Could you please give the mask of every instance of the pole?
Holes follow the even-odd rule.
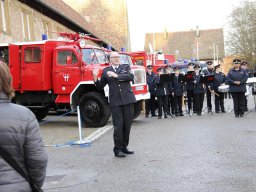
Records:
[[[82,139],[82,133],[81,124],[80,111],[79,106],[77,106],[78,122],[79,132],[79,140],[81,143]]]
[[[215,61],[215,43],[213,43],[213,53],[214,63]]]
[[[199,61],[199,51],[198,40],[197,43],[197,61]]]

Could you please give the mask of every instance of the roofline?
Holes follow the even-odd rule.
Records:
[[[87,33],[91,34],[92,37],[100,39],[103,44],[103,45],[107,47],[109,44],[103,40],[102,39],[102,38],[96,36],[89,31],[83,27],[76,23],[72,20],[61,13],[55,9],[51,7],[45,3],[40,0],[35,0],[31,1],[25,0],[17,0],[23,3],[28,5],[28,6],[32,7],[33,3],[34,2],[39,4],[49,10],[53,12],[61,17],[70,23],[71,23],[78,28],[83,29],[81,30]],[[111,47],[115,50],[118,50],[113,47]],[[70,9],[72,9],[71,7]]]

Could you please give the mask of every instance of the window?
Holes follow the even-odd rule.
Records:
[[[105,55],[104,51],[103,51],[99,49],[84,49],[82,50],[83,56],[83,60],[86,64],[90,64],[107,63],[106,55]]]
[[[10,31],[9,20],[9,13],[8,4],[8,0],[0,0],[0,31],[5,32],[3,33],[8,33]]]
[[[48,38],[52,38],[52,33],[51,26],[50,22],[47,21],[43,21],[43,33],[46,34]]]
[[[31,16],[31,12],[30,12],[26,10],[22,10],[21,14],[22,18],[21,19],[22,29],[23,39],[26,40],[30,41],[33,40],[33,24],[32,20],[33,21]]]
[[[58,64],[63,65],[67,65],[67,59],[70,55],[71,56],[71,60],[72,62],[70,63],[75,64],[77,63],[77,58],[75,54],[71,51],[59,51],[58,54]]]
[[[38,47],[28,47],[30,48],[25,48],[25,59],[24,57],[25,63],[40,63],[41,61],[41,49]]]

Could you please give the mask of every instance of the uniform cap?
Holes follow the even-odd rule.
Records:
[[[158,72],[164,69],[161,67],[159,67],[156,71]]]
[[[244,61],[240,64],[242,65],[246,65],[249,64],[245,61]]]
[[[233,62],[233,64],[241,64],[241,60],[237,59],[234,59]]]
[[[198,65],[194,65],[194,69],[199,69],[201,67]]]
[[[165,68],[171,68],[171,65],[166,65]]]
[[[193,66],[194,64],[190,62],[189,64],[188,62],[188,66]]]
[[[174,71],[179,70],[179,67],[177,66],[173,68]]]
[[[148,70],[149,69],[152,69],[153,67],[153,65],[147,65]]]
[[[207,61],[206,64],[208,65],[212,65],[214,63],[211,61]]]

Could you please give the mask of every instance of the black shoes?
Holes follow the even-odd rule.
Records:
[[[158,119],[161,119],[161,116],[158,116]]]
[[[164,118],[168,118],[166,113],[164,116]]]
[[[220,113],[220,111],[215,111],[215,113]]]
[[[198,116],[202,116],[202,113],[197,113]]]
[[[134,154],[134,151],[130,151],[126,148],[125,147],[122,151],[123,153],[128,154]]]
[[[239,115],[235,115],[235,117],[239,117]]]
[[[250,110],[247,108],[246,107],[244,111],[248,112]]]
[[[147,114],[144,116],[147,118],[150,116]]]
[[[182,113],[180,113],[179,116],[184,116],[184,114]]]
[[[118,157],[126,157],[125,153],[122,151],[114,151],[115,156]]]
[[[152,117],[156,117],[158,115],[152,114]]]

